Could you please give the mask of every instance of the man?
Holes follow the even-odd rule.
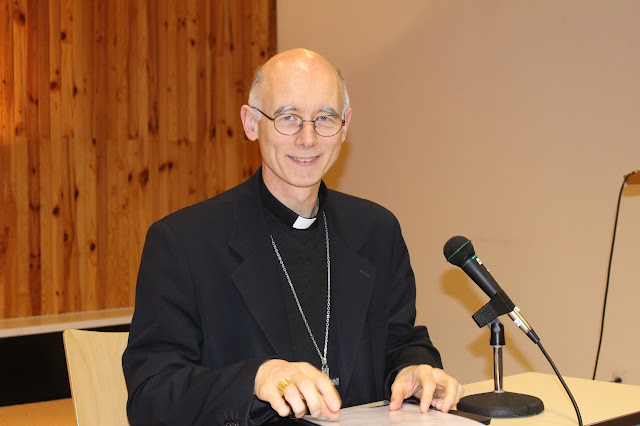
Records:
[[[425,327],[415,327],[415,284],[408,253],[397,220],[389,211],[373,203],[327,189],[321,179],[337,159],[350,123],[352,113],[343,79],[327,60],[312,51],[297,49],[275,55],[256,74],[247,105],[240,110],[246,137],[259,140],[263,167],[245,183],[218,196],[175,213],[152,225],[146,237],[137,284],[136,307],[123,365],[129,393],[128,414],[132,424],[259,424],[286,416],[339,418],[341,407],[391,398],[390,410],[397,410],[406,398],[418,397],[423,413],[431,406],[446,412],[462,397],[463,387],[443,371],[438,351],[432,346]]]

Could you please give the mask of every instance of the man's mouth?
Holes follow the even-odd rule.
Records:
[[[311,157],[307,158],[295,157],[290,156],[291,159],[297,162],[302,163],[310,163],[317,159],[320,156]]]

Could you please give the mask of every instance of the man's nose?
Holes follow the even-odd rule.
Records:
[[[317,142],[317,134],[314,127],[315,123],[312,121],[306,121],[302,123],[302,127],[298,134],[297,143],[304,146],[314,146]]]

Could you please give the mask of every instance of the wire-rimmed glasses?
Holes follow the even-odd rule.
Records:
[[[345,123],[345,119],[341,119],[337,116],[332,114],[325,114],[319,116],[313,120],[305,120],[299,115],[287,112],[279,114],[274,117],[270,117],[258,108],[250,106],[259,112],[274,123],[275,130],[282,134],[289,136],[297,134],[302,128],[305,122],[310,122],[314,123],[314,129],[319,136],[328,137],[336,135],[342,128]]]

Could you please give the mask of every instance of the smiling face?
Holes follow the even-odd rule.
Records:
[[[318,187],[323,176],[335,162],[339,154],[341,145],[345,138],[351,115],[351,108],[344,113],[345,125],[336,135],[329,137],[320,136],[314,131],[313,123],[305,122],[302,128],[297,134],[289,136],[281,134],[276,130],[272,121],[264,117],[258,120],[250,107],[244,106],[241,114],[246,133],[250,140],[259,139],[263,165],[263,177],[266,185],[276,198],[290,198],[293,193],[304,191],[317,194]],[[304,120],[313,120],[332,111],[341,118],[344,104],[342,85],[334,67],[318,54],[299,49],[282,53],[271,59],[263,68],[264,74],[260,89],[260,109],[266,114],[273,117],[284,112],[300,115]]]

